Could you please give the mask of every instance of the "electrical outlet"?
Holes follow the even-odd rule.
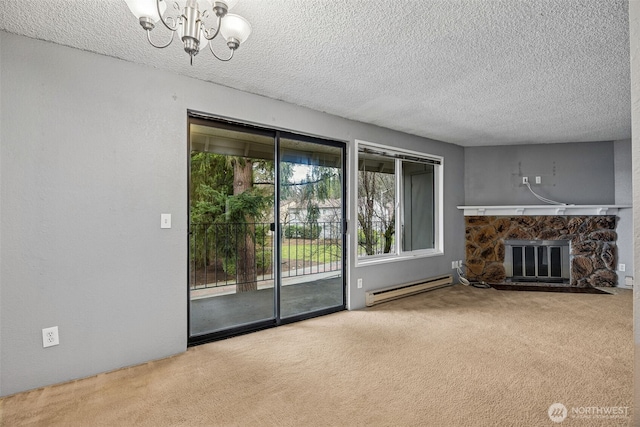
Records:
[[[166,229],[170,229],[171,227],[171,214],[161,214],[161,228]]]
[[[522,184],[527,184],[529,182],[528,177],[524,176],[522,178]]]
[[[456,269],[457,267],[457,263],[456,261],[452,261],[451,263],[451,267],[452,269]]]
[[[618,271],[623,272],[626,270],[626,265],[621,263],[619,264],[618,265]]]
[[[541,178],[540,176],[536,176],[535,179],[535,183],[537,184],[541,184]]]
[[[362,288],[363,284],[363,280],[362,278],[358,278],[357,281],[357,288],[360,289]]]
[[[43,346],[44,348],[52,346],[59,345],[59,341],[58,326],[51,327],[42,329]]]

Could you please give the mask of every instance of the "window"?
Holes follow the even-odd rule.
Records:
[[[442,177],[443,161],[441,157],[399,150],[368,143],[358,143],[357,218],[358,226],[357,237],[358,259],[359,263],[365,263],[369,260],[374,261],[400,259],[409,257],[426,256],[442,253],[442,189]]]

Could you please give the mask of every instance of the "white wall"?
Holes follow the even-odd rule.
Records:
[[[632,125],[632,182],[633,206],[640,206],[640,1],[632,0],[629,5],[631,75],[631,103]],[[634,417],[634,425],[638,425],[640,417],[637,413],[640,408],[640,315],[640,292],[638,285],[634,285],[634,343],[635,353],[634,386],[634,408],[636,413]],[[634,265],[634,277],[639,277],[640,269],[640,232],[640,212],[634,208],[633,219]]]
[[[456,206],[464,203],[463,148],[391,131],[103,56],[0,32],[0,232],[2,236],[0,282],[0,396],[73,379],[184,352],[187,340],[187,109],[192,109],[244,121],[352,142],[359,139],[445,156],[445,256],[360,268],[356,274],[364,280],[363,290],[350,286],[350,307],[364,307],[364,291],[450,272],[451,261],[464,258],[464,221]],[[51,326],[60,327],[60,346],[43,349],[40,329]],[[171,213],[173,229],[160,229],[160,213]],[[355,204],[349,204],[349,217],[355,219]]]

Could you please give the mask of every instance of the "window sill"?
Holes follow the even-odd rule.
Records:
[[[414,254],[410,254],[387,256],[373,256],[365,258],[356,258],[355,268],[363,267],[385,263],[413,260],[417,259],[434,257],[437,256],[443,256],[445,252],[441,251],[435,250],[434,251],[424,252]]]

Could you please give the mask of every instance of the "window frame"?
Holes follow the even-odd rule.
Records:
[[[355,267],[391,262],[431,257],[444,255],[444,157],[417,151],[393,147],[388,145],[359,140],[355,140],[355,152],[353,159],[354,175],[352,193],[352,202],[355,208],[355,215],[354,220],[355,224],[351,242],[355,250]],[[440,162],[434,165],[434,247],[432,248],[409,251],[402,251],[403,241],[402,233],[398,233],[404,222],[404,207],[402,163],[411,161],[411,159],[396,158],[394,172],[395,189],[396,193],[395,208],[396,222],[396,235],[397,237],[394,253],[358,256],[358,232],[360,228],[358,221],[358,199],[360,151],[365,147],[373,150],[395,155],[413,157],[429,161]]]

